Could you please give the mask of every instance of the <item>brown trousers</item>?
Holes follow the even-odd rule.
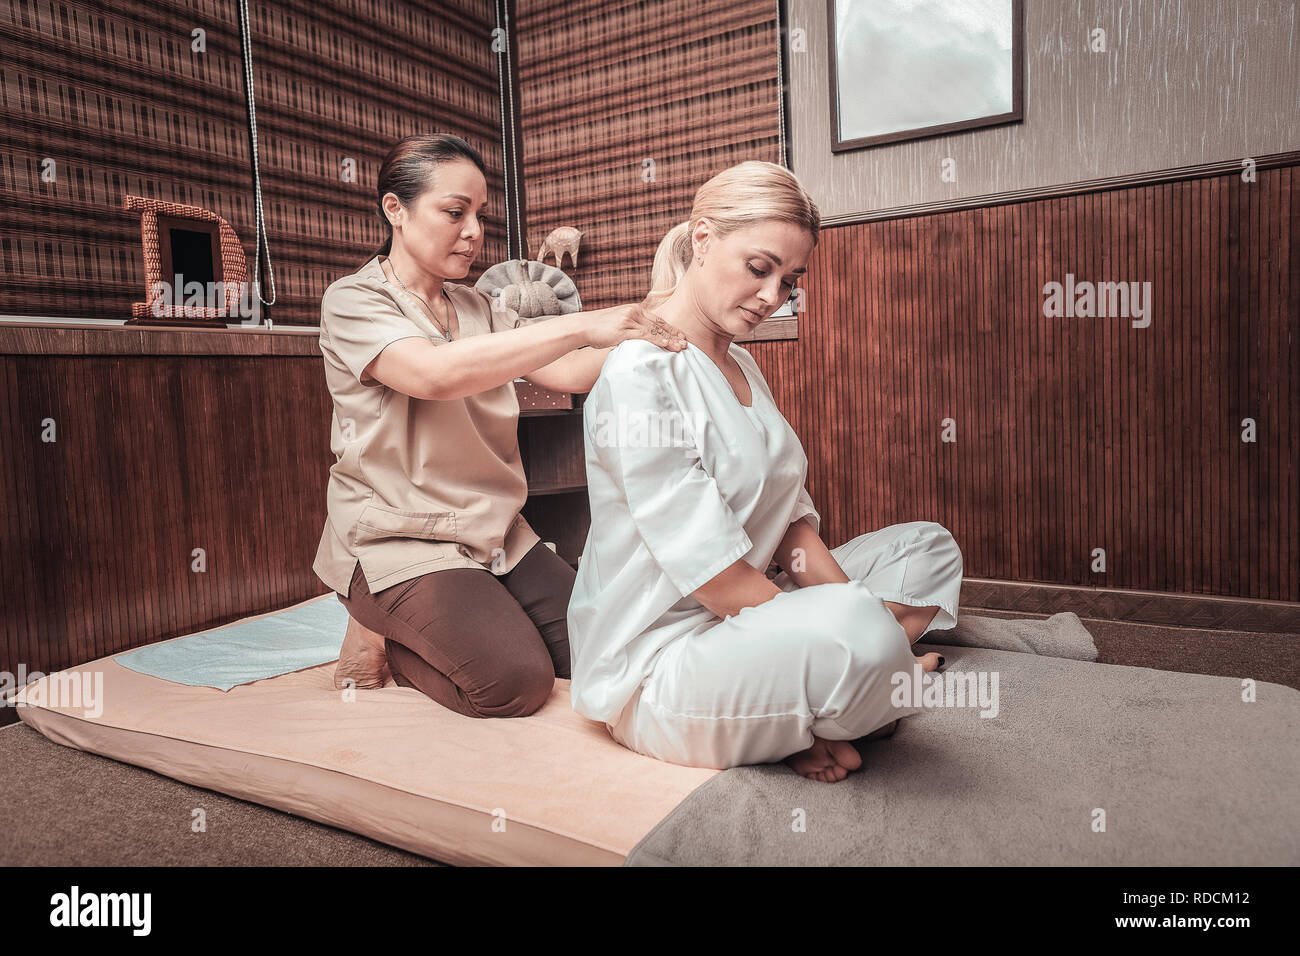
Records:
[[[451,710],[473,717],[517,717],[533,713],[549,699],[556,677],[570,678],[570,654],[567,629],[567,609],[576,577],[576,571],[540,540],[508,573],[498,576],[485,569],[454,568],[428,573],[371,594],[359,564],[355,570],[348,598],[339,597],[355,621],[384,636],[389,667],[397,684],[414,688]]]

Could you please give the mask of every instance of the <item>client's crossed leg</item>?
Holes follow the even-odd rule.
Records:
[[[814,743],[810,748],[785,758],[784,762],[802,776],[822,782],[835,782],[843,779],[851,772],[862,766],[862,757],[850,741],[826,739],[814,735]],[[910,643],[914,644],[925,631],[939,609],[938,606],[918,607],[884,600],[885,605],[904,628]],[[943,660],[935,651],[916,658],[924,672],[934,671]]]

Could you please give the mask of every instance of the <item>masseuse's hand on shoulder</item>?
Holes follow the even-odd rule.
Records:
[[[522,375],[533,383],[558,392],[581,393],[589,391],[597,379],[609,350],[623,341],[635,338],[645,339],[668,351],[682,351],[688,343],[681,331],[635,303],[586,313],[573,313],[496,334],[467,336],[436,347],[431,340],[414,335],[395,340],[381,351],[361,376],[364,385],[369,374],[377,382],[418,399],[454,400],[505,384]]]
[[[592,320],[587,329],[587,344],[596,349],[612,348],[629,339],[645,339],[667,350],[681,351],[689,344],[682,332],[639,304],[626,304],[592,312]]]

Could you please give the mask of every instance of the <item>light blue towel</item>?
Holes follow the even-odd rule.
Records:
[[[181,684],[212,687],[227,691],[236,686],[328,663],[338,658],[350,616],[333,592],[322,597],[255,620],[244,620],[213,630],[151,645],[118,655],[114,659],[121,665],[138,672]]]

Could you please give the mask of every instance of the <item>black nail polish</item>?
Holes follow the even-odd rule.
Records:
[[[939,665],[942,666],[945,662],[945,658],[941,655],[938,659]]]

